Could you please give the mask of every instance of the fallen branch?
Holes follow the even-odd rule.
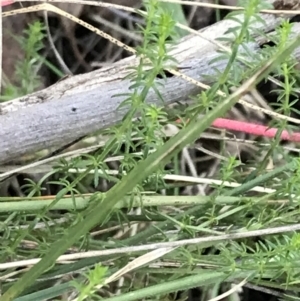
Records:
[[[42,149],[64,145],[80,137],[108,127],[120,122],[126,112],[126,108],[117,108],[124,99],[123,97],[113,97],[117,94],[129,93],[130,81],[123,78],[128,74],[128,67],[137,64],[137,57],[130,57],[105,68],[89,73],[68,78],[48,88],[30,95],[22,97],[0,105],[0,164],[12,160],[22,155],[38,151]],[[217,56],[217,46],[208,40],[215,41],[218,37],[223,37],[228,29],[236,25],[235,21],[225,20],[199,31],[202,36],[191,35],[183,39],[171,53],[177,59],[179,68],[184,67],[184,73],[188,76],[209,85],[213,83],[216,74],[213,67],[221,71],[225,68],[227,61],[219,61],[210,66],[211,60]],[[165,80],[157,78],[157,81],[163,83],[163,87],[160,91],[166,105],[179,101],[186,100],[189,96],[196,95],[202,89],[179,77],[172,76]],[[264,15],[265,24],[257,23],[256,27],[265,32],[271,32],[280,22],[280,18],[273,15]],[[148,103],[162,104],[154,92],[150,92],[147,98]],[[260,51],[261,38],[257,37],[256,43],[249,45],[256,52]],[[211,75],[210,80],[205,75]]]

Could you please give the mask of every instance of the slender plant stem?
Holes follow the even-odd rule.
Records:
[[[118,203],[114,208],[131,208],[140,207],[142,200],[143,207],[160,206],[187,206],[204,205],[211,201],[211,197],[207,196],[182,196],[178,197],[168,196],[143,196],[141,201],[140,197],[133,199],[128,197]],[[0,202],[0,212],[23,211],[21,212],[32,211],[37,211],[44,209],[52,204],[53,200],[49,200],[35,199],[36,200],[21,201]],[[64,198],[59,200],[55,205],[51,206],[51,210],[80,210],[84,209],[88,206],[90,199],[86,197],[75,196],[74,198]],[[220,196],[214,200],[214,204],[226,205],[243,202],[252,202],[257,201],[257,198],[247,198]]]

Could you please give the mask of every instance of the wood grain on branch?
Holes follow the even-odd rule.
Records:
[[[137,65],[137,58],[133,56],[102,69],[89,73],[68,78],[44,90],[4,103],[0,104],[0,164],[12,160],[22,155],[38,151],[46,148],[61,146],[80,137],[108,127],[121,121],[126,112],[126,108],[118,109],[118,107],[125,97],[113,97],[117,94],[129,93],[130,81],[124,78],[129,73],[128,66]],[[184,74],[206,84],[212,84],[217,77],[213,66],[222,72],[226,65],[226,60],[215,62],[212,66],[210,62],[217,54],[217,46],[212,41],[224,36],[228,29],[237,24],[230,20],[225,20],[199,31],[200,35],[190,35],[180,41],[171,53],[178,60],[178,67],[185,67]],[[160,90],[166,105],[185,99],[200,92],[200,88],[178,77],[172,76],[165,80],[157,78],[157,81],[163,83]],[[280,18],[273,15],[264,15],[265,24],[257,23],[256,27],[265,32],[271,32],[280,22]],[[147,98],[148,103],[163,104],[152,90]],[[261,40],[258,36],[256,42],[249,45],[256,52],[260,51]],[[211,75],[210,80],[205,75]]]

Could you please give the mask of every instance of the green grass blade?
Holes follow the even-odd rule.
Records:
[[[45,289],[41,290],[37,292],[26,295],[15,299],[14,301],[41,301],[45,300],[52,299],[74,288],[74,287],[70,282],[58,285]]]
[[[190,289],[191,288],[205,286],[221,282],[227,279],[229,281],[235,279],[248,278],[254,273],[251,271],[243,272],[237,271],[233,272],[230,276],[225,272],[207,271],[202,270],[199,274],[178,279],[172,281],[166,282],[151,286],[140,289],[138,291],[126,293],[121,295],[109,298],[103,299],[109,301],[130,301],[141,300],[148,297],[154,296],[163,295],[177,291]]]

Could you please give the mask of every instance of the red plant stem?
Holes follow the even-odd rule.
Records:
[[[0,2],[2,7],[5,6],[12,4],[14,1],[8,0],[1,0]]]
[[[262,136],[272,138],[274,138],[278,130],[277,128],[269,128],[266,126],[251,123],[221,118],[217,118],[213,123],[212,126],[218,128],[236,131],[254,135],[258,136]],[[300,142],[300,134],[299,132],[289,133],[288,131],[284,130],[281,135],[281,140],[284,140],[296,142]]]
[[[274,138],[278,130],[277,128],[270,128],[266,126],[252,123],[239,121],[229,119],[221,118],[217,118],[212,124],[212,126],[217,128],[235,131],[253,135],[266,137],[270,138]],[[284,130],[281,135],[281,140],[283,140],[295,142],[300,142],[300,134],[299,132],[289,133],[288,131]],[[181,122],[179,119],[175,122],[179,123]]]

